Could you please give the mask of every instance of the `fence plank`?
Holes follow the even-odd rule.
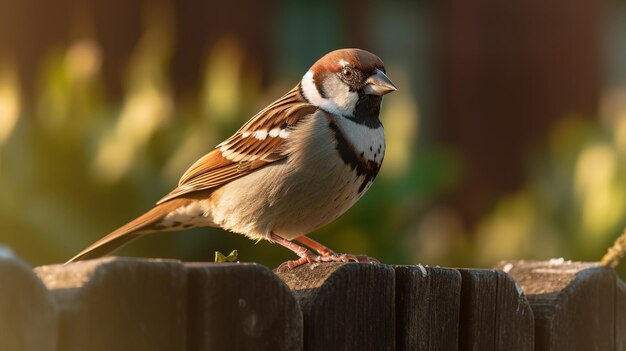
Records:
[[[531,307],[519,286],[512,277],[501,271],[497,271],[498,277],[496,321],[497,328],[496,341],[496,349],[501,350],[534,350],[535,344],[534,316]]]
[[[616,276],[615,315],[615,350],[626,350],[626,285],[620,278]]]
[[[395,302],[394,291],[395,287],[394,270],[390,266],[378,264],[336,263],[327,263],[323,264],[308,264],[292,269],[282,266],[275,271],[287,284],[295,295],[302,309],[304,321],[304,350],[391,350],[395,348]]]
[[[552,261],[521,261],[501,264],[499,265],[516,279],[527,296],[535,315],[536,333],[536,350],[623,350],[622,346],[616,349],[615,322],[617,310],[616,296],[621,296],[618,305],[624,301],[622,292],[616,295],[616,275],[612,269],[600,266],[596,263]]]
[[[56,311],[52,300],[45,287],[40,280],[24,262],[19,259],[8,249],[0,246],[0,297],[0,350],[13,350],[17,351],[38,350],[51,351],[56,350],[58,326]]]
[[[461,300],[459,335],[459,350],[534,350],[534,322],[532,310],[513,279],[502,271],[475,269],[459,269],[462,277]]]
[[[419,266],[395,266],[396,282],[396,350],[458,350],[458,331],[461,285],[461,275],[457,270],[452,269]]]
[[[35,271],[50,290],[59,309],[60,321],[59,350],[69,351],[75,350],[183,350],[186,346],[186,276],[183,265],[175,261],[107,258],[69,264],[37,267]]]
[[[189,306],[188,325],[188,350],[302,350],[302,313],[294,297],[286,285],[267,268],[256,264],[224,263],[191,263],[186,265],[188,273],[188,302]]]

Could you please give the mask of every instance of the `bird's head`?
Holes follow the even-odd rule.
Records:
[[[386,76],[384,65],[381,59],[372,53],[359,49],[340,49],[327,54],[317,61],[302,78],[301,84],[303,96],[312,104],[330,113],[354,118],[359,105],[369,105],[374,104],[379,106],[383,95],[396,90],[395,84]]]

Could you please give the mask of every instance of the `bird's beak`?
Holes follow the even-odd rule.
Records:
[[[398,90],[394,84],[385,74],[385,73],[378,69],[376,69],[375,73],[368,78],[365,82],[366,83],[363,89],[366,95],[373,95],[382,96],[393,91]]]

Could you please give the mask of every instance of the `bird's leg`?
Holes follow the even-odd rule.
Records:
[[[375,259],[364,255],[342,254],[336,253],[331,249],[324,245],[318,242],[303,235],[294,240],[298,242],[311,248],[317,252],[322,256],[322,261],[337,261],[346,262],[351,261],[363,263],[379,262]]]
[[[333,250],[326,246],[318,242],[303,235],[294,240],[314,250],[323,256],[329,256],[336,255],[336,254]]]
[[[351,261],[365,263],[378,262],[377,260],[364,255],[338,254],[329,248],[307,237],[303,236],[299,237],[295,240],[317,251],[321,255],[315,255],[309,250],[303,247],[281,237],[273,233],[271,233],[270,239],[275,242],[289,249],[298,255],[301,259],[286,262],[289,268],[294,268],[306,263],[331,262],[349,262]]]
[[[284,247],[292,251],[301,258],[293,261],[288,261],[287,264],[290,269],[294,268],[303,264],[308,263],[317,262],[316,258],[320,258],[304,247],[298,245],[275,234],[271,232],[270,239],[275,242]]]

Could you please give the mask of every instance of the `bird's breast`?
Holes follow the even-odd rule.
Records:
[[[363,181],[359,188],[360,193],[374,180],[378,173],[384,157],[385,147],[384,130],[381,124],[374,128],[361,124],[347,118],[339,117],[337,118],[328,118],[329,128],[332,132],[332,136],[335,141],[335,148],[342,161],[353,169],[358,177],[364,177]]]
[[[289,240],[307,234],[331,222],[351,207],[367,190],[376,176],[383,158],[385,146],[382,127],[371,130],[358,130],[346,131],[347,124],[328,117],[325,113],[319,112],[304,119],[291,132],[285,144],[284,152],[288,157],[232,182],[221,189],[215,208],[214,217],[219,225],[233,231],[245,234],[253,238],[266,237],[272,232]]]

